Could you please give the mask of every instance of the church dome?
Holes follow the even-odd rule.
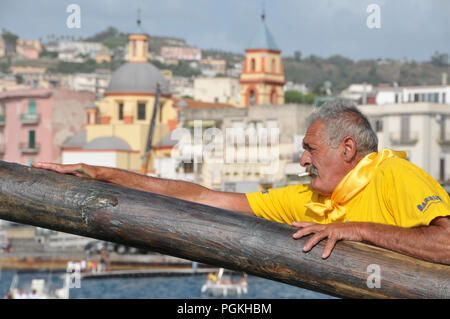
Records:
[[[152,63],[142,63],[128,62],[119,67],[113,74],[107,89],[106,90],[105,95],[117,93],[155,93],[157,83],[161,84],[160,85],[161,94],[169,94],[169,86],[168,82],[161,72]]]
[[[91,150],[116,150],[131,151],[132,149],[128,143],[124,140],[118,137],[114,136],[109,136],[105,137],[99,137],[94,139],[90,142],[84,145],[82,149]]]

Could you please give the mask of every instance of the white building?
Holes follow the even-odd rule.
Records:
[[[407,153],[407,157],[409,161],[423,169],[436,180],[440,182],[450,182],[450,109],[449,105],[430,103],[404,103],[402,104],[386,104],[382,106],[372,105],[360,106],[360,110],[370,119],[379,139],[379,150],[387,148],[404,151]]]
[[[58,50],[59,52],[66,51],[75,51],[77,55],[78,54],[85,55],[89,55],[93,52],[98,52],[104,50],[104,48],[103,44],[95,42],[73,41],[61,41],[59,42],[58,43]]]
[[[65,62],[78,63],[82,63],[84,62],[84,58],[78,53],[74,50],[64,50],[58,52],[58,59]]]
[[[102,97],[104,93],[108,86],[112,74],[102,73],[77,73],[74,78],[73,85],[74,90],[79,91],[84,90],[89,91],[95,93],[97,97]]]
[[[284,91],[297,91],[303,94],[307,94],[311,92],[310,91],[307,87],[305,83],[295,83],[291,81],[288,81],[284,86]]]
[[[223,77],[217,78],[196,78],[194,81],[194,100],[213,103],[229,103],[234,104],[238,103],[240,94],[240,88],[239,79]]]
[[[376,88],[376,104],[380,105],[404,103],[431,103],[450,104],[450,85],[443,84],[445,85],[423,86],[406,86],[398,87]]]
[[[173,97],[178,98],[187,97],[185,96],[193,97],[194,95],[194,83],[193,79],[185,77],[173,76],[169,81],[170,91]]]
[[[345,99],[349,99],[355,101],[361,101],[362,104],[366,104],[367,98],[369,94],[373,92],[373,86],[369,84],[364,83],[362,84],[352,84],[341,92],[340,97],[344,98]]]

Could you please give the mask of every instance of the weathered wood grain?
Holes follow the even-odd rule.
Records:
[[[0,219],[12,221],[157,251],[161,253],[235,270],[340,297],[357,298],[450,298],[450,266],[434,264],[365,244],[346,241],[338,243],[330,257],[323,261],[321,256],[325,243],[320,243],[308,253],[301,252],[307,239],[293,240],[292,235],[296,229],[291,226],[212,207],[150,193],[134,190],[89,179],[55,173],[0,161]],[[369,276],[368,265],[377,264],[381,271],[381,288],[368,288],[367,281]]]

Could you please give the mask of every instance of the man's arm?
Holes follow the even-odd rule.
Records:
[[[61,173],[72,174],[81,177],[89,177],[98,180],[126,187],[176,198],[194,202],[225,209],[243,213],[249,215],[254,215],[245,194],[214,191],[200,185],[184,181],[165,179],[147,176],[120,169],[82,164],[71,164],[65,165],[61,164],[33,162],[32,166],[36,168],[41,168],[54,171]]]
[[[450,216],[436,217],[428,226],[423,226],[411,228],[403,228],[395,226],[374,223],[362,222],[335,223],[324,225],[314,223],[298,222],[294,222],[293,225],[302,228],[292,236],[297,239],[309,234],[314,233],[304,246],[303,251],[309,251],[315,245],[324,238],[328,238],[322,257],[327,259],[338,240],[344,240],[361,241],[417,258],[437,263],[450,264]]]

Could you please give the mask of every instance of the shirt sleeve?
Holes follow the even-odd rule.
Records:
[[[306,210],[304,204],[310,201],[312,193],[307,185],[293,185],[284,187],[271,189],[260,192],[247,193],[246,196],[251,207],[256,216],[281,223],[292,224],[293,221],[299,221]]]
[[[388,165],[376,176],[377,182],[383,185],[384,189],[382,193],[385,201],[390,209],[396,224],[401,227],[413,227],[429,225],[431,221],[437,217],[450,215],[450,201],[447,192],[430,176],[425,172],[416,166],[402,159],[392,159]]]

